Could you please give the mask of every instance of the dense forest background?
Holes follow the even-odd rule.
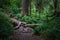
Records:
[[[36,35],[40,35],[46,40],[60,40],[60,0],[0,0],[0,36],[1,40],[2,40],[3,37],[4,39],[8,37],[8,36],[12,34],[13,30],[13,25],[10,20],[11,17],[16,17],[17,20],[29,23],[30,24],[37,24],[37,23],[41,25],[39,26],[38,26],[34,27],[36,26],[32,27],[33,29],[34,34]]]

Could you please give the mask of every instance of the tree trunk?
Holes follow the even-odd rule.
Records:
[[[22,13],[23,17],[24,15],[28,15],[29,11],[29,0],[22,0]]]
[[[54,12],[54,16],[59,17],[60,17],[60,13],[57,9],[58,5],[57,7],[58,3],[58,0],[54,0],[54,7],[55,11]]]
[[[31,1],[33,0],[29,0],[29,14],[31,17]]]
[[[35,0],[36,5],[35,3],[36,8],[36,12],[39,12],[40,13],[42,9],[42,0]]]

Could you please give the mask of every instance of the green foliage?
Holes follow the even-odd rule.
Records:
[[[15,0],[10,0],[10,4],[12,4],[8,7],[6,8],[9,10],[13,13],[20,13],[21,11],[21,4],[22,0],[17,0],[19,1]]]
[[[54,19],[49,21],[50,22],[43,22],[42,25],[38,26],[35,28],[35,32],[36,32],[40,35],[44,35],[42,36],[46,38],[46,40],[50,40],[48,39],[53,40],[60,40],[59,36],[60,38],[60,29],[59,25],[60,27],[60,22],[59,18],[57,18],[55,17]]]
[[[0,8],[4,8],[10,5],[10,0],[0,0]]]
[[[22,16],[19,17],[18,15],[17,17],[20,21],[24,21],[28,23],[37,23],[37,21],[38,19],[34,17],[26,16],[20,17]]]
[[[0,13],[0,39],[3,39],[1,40],[5,39],[7,40],[9,36],[12,34],[13,30],[12,23],[11,23],[9,18],[6,14]],[[7,38],[7,39],[6,39],[6,38]]]
[[[15,0],[0,0],[0,11],[2,12],[7,11],[7,10],[11,12],[10,16],[11,14],[11,16],[15,16],[18,20],[27,22],[28,23],[33,23],[31,24],[36,23],[38,23],[42,24],[42,25],[35,27],[34,32],[37,34],[41,35],[47,39],[45,40],[60,40],[60,18],[54,17],[56,16],[50,16],[53,15],[54,11],[55,11],[54,7],[54,3],[53,0],[34,0],[36,1],[32,0],[31,3],[31,12],[30,16],[23,16],[23,18],[21,14],[20,14],[22,7],[21,8],[22,4],[22,0],[17,0],[19,1]],[[4,37],[4,38],[9,36],[12,31],[12,27],[11,23],[9,19],[9,17],[2,13],[0,13],[0,34],[1,36],[0,37]],[[58,0],[58,1],[57,9],[55,10],[60,11],[60,1]],[[29,10],[30,12],[30,9]]]
[[[42,35],[43,38],[45,38],[45,40],[60,40],[59,36],[60,38],[60,17],[56,18],[58,17],[52,16],[51,16],[54,12],[53,1],[51,0],[51,2],[50,3],[46,5],[44,4],[46,6],[43,6],[43,9],[41,14],[40,15],[41,20],[43,20],[43,22],[39,24],[43,24],[39,26],[38,26],[34,29],[35,31],[34,30],[36,36],[37,35]]]
[[[19,1],[15,0],[0,0],[0,9],[1,7],[0,11],[2,8],[3,11],[2,12],[8,11],[13,14],[16,14],[21,12],[21,6],[22,0],[17,0]]]

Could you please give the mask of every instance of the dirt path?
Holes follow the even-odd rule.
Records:
[[[19,28],[16,30],[14,30],[13,37],[11,40],[40,40],[40,37],[38,36],[33,35],[33,34],[32,30],[31,32],[27,31],[29,32],[21,32],[19,31],[23,28]],[[13,19],[11,19],[15,22],[17,22],[17,20]],[[32,28],[28,29],[31,30],[31,29]]]
[[[12,40],[40,40],[39,36],[37,36],[33,35],[32,31],[31,33],[27,32],[28,33],[24,32],[19,32],[19,30],[15,30],[14,32],[14,36],[13,36]]]

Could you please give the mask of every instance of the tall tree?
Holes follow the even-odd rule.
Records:
[[[55,12],[54,10],[54,15],[58,17],[60,16],[60,11],[58,11],[57,7],[58,9],[58,0],[54,0],[54,6]]]
[[[42,9],[42,0],[35,0],[36,11],[40,13]]]
[[[22,0],[22,15],[28,15],[29,11],[29,4],[30,0]]]

